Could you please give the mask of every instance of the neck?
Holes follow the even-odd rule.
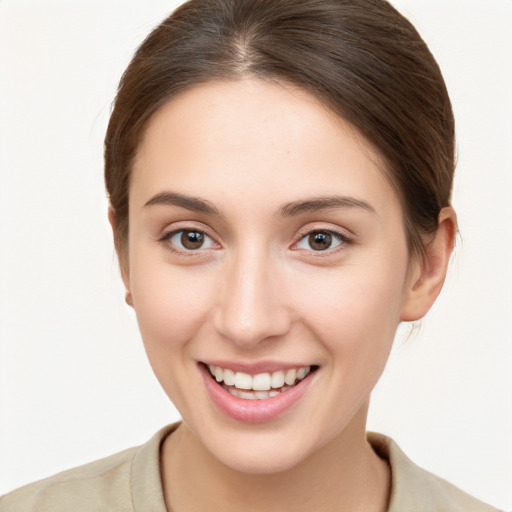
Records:
[[[197,437],[183,424],[165,441],[162,450],[162,468],[164,492],[168,510],[174,512],[208,510],[213,502],[225,512],[242,510],[270,512],[288,510],[298,512],[314,510],[324,512],[343,510],[353,512],[384,512],[387,508],[390,482],[389,467],[375,453],[366,440],[365,432],[366,410],[359,412],[343,432],[315,453],[289,470],[271,474],[257,474],[243,473],[228,467],[211,455]]]

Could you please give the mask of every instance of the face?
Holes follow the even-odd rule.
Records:
[[[369,394],[383,371],[410,289],[407,246],[400,203],[382,171],[378,157],[361,137],[305,91],[253,79],[227,83],[212,83],[196,87],[169,101],[152,118],[137,153],[130,190],[128,263],[123,275],[136,312],[149,360],[163,388],[179,410],[189,431],[214,457],[230,467],[249,472],[273,472],[292,467],[345,436],[362,436]]]

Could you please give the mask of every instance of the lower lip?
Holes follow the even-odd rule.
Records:
[[[247,423],[264,423],[278,418],[294,405],[303,395],[309,386],[312,379],[312,375],[310,375],[289,389],[274,397],[258,400],[250,400],[238,398],[232,395],[227,391],[213,379],[209,371],[203,364],[198,364],[207,389],[213,402],[225,415],[236,420]]]

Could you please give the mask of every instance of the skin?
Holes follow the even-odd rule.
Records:
[[[437,234],[426,242],[427,254],[424,262],[409,259],[401,204],[382,171],[383,163],[367,142],[308,93],[293,87],[251,79],[234,82],[205,84],[180,94],[161,107],[150,121],[136,156],[130,188],[129,242],[122,272],[129,302],[134,306],[150,363],[163,388],[182,415],[183,425],[165,441],[162,450],[162,476],[169,510],[204,510],[213,503],[222,503],[223,510],[346,510],[385,511],[388,505],[390,470],[366,442],[365,427],[370,393],[384,369],[399,322],[423,317],[442,288],[457,223],[452,208],[442,209]],[[212,403],[198,368],[198,361],[222,360],[246,363],[269,361],[318,366],[303,397],[280,417],[255,425],[228,418]],[[338,232],[341,236],[326,251],[314,250],[308,237],[312,233]],[[204,245],[191,251],[180,245],[182,229],[203,231],[206,235]],[[293,208],[289,206],[334,196],[345,198],[344,204],[321,208]],[[199,199],[209,207],[200,211],[182,200],[164,201],[161,194],[174,194]],[[110,211],[110,220],[115,230],[115,212]]]

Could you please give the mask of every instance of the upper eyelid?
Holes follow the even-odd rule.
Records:
[[[202,229],[193,227],[180,227],[182,228],[177,228],[167,229],[163,230],[162,234],[160,238],[168,238],[173,236],[178,233],[185,231],[194,232],[198,232],[210,237],[211,238],[208,233],[208,232]]]
[[[340,237],[349,238],[349,235],[344,234],[342,230],[340,230],[332,228],[325,228],[319,227],[317,228],[312,228],[302,231],[302,230],[298,232],[298,238],[301,239],[305,236],[309,235],[313,233],[324,232],[329,233],[340,236]]]
[[[166,225],[165,227],[160,230],[157,236],[158,239],[165,238],[171,235],[181,231],[195,231],[200,232],[208,236],[213,239],[219,238],[212,234],[212,230],[206,225],[201,222],[193,221],[177,221]]]
[[[340,237],[340,238],[345,239],[352,240],[356,235],[346,228],[326,226],[325,224],[323,225],[319,225],[307,226],[303,227],[297,231],[296,241],[303,239],[304,237],[316,232],[327,232]]]
[[[169,240],[177,234],[181,232],[187,231],[192,232],[196,232],[200,233],[209,238],[216,243],[218,243],[214,237],[209,234],[206,230],[198,228],[190,228],[183,227],[185,228],[179,228],[166,230],[161,236],[158,240]]]

